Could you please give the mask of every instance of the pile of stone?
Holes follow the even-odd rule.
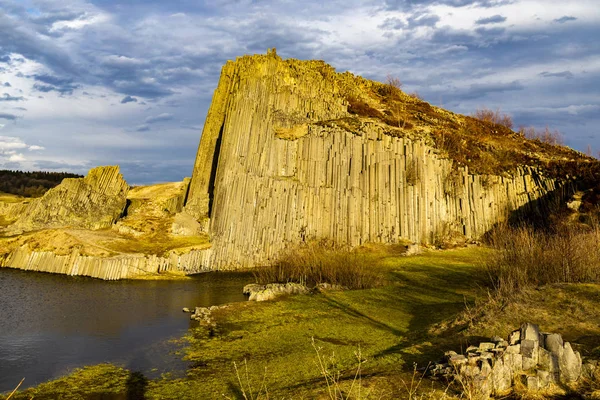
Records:
[[[200,307],[196,307],[193,310],[186,307],[183,308],[183,312],[191,313],[190,319],[193,320],[199,321],[201,325],[209,327],[215,327],[216,323],[211,313],[216,310],[229,307],[226,305],[219,305],[221,306]]]
[[[248,301],[264,301],[271,300],[279,296],[301,294],[318,293],[337,290],[347,290],[348,288],[340,285],[325,283],[320,283],[311,289],[305,285],[291,282],[287,283],[275,283],[263,285],[259,284],[248,284],[243,289],[243,294],[249,296]]]
[[[565,384],[577,381],[582,373],[582,362],[580,354],[572,349],[568,342],[563,342],[561,335],[541,332],[536,324],[524,323],[521,327],[510,334],[507,340],[497,337],[466,349],[466,354],[458,354],[452,351],[446,352],[443,360],[427,367],[427,373],[468,382],[477,389],[478,398],[486,399],[493,395],[501,395],[511,390],[514,385],[520,383],[530,391],[544,390],[553,384]]]
[[[248,295],[249,297],[248,301],[262,301],[271,300],[281,295],[298,294],[306,294],[311,291],[304,285],[291,282],[286,284],[276,283],[264,285],[256,284],[249,284],[243,287],[243,294]]]

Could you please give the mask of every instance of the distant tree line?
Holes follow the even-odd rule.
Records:
[[[41,197],[45,192],[61,183],[64,178],[79,178],[83,176],[75,174],[62,172],[45,172],[41,171],[33,172],[27,172],[12,170],[0,170],[0,192],[8,193],[28,197]]]

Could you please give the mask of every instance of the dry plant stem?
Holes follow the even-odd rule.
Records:
[[[401,379],[402,383],[407,391],[409,400],[418,399],[415,397],[420,386],[431,363],[428,363],[427,367],[421,376],[420,376],[418,381],[416,381],[417,371],[417,366],[415,363],[413,366],[413,373],[411,379],[410,388],[403,379]]]
[[[14,390],[10,393],[6,399],[7,400],[9,400],[17,391],[22,384],[24,382],[25,378],[23,378]]]

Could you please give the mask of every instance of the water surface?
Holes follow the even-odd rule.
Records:
[[[209,306],[244,300],[240,289],[251,280],[247,273],[216,273],[202,274],[190,280],[168,281],[126,281],[108,282],[95,279],[15,270],[0,267],[0,393],[14,388],[22,378],[26,377],[23,387],[33,386],[42,382],[65,374],[77,367],[107,362],[118,364],[151,377],[167,372],[181,372],[187,366],[174,352],[178,347],[172,341],[181,337],[189,327],[198,323],[189,319],[189,315],[182,313],[182,307]]]

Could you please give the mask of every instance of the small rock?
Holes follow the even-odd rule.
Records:
[[[479,344],[479,350],[481,351],[485,351],[493,349],[496,347],[495,343],[488,342],[484,342]]]
[[[519,343],[521,339],[521,333],[520,329],[514,331],[510,334],[508,339],[509,345],[515,345]]]
[[[186,313],[191,313],[191,310],[188,308],[187,307],[183,307],[182,311]]]
[[[528,376],[526,379],[526,385],[529,391],[538,391],[540,387],[539,382],[539,380],[537,376]]]
[[[497,344],[504,341],[505,340],[501,337],[499,336],[495,336],[491,338],[490,341],[496,344]]]

